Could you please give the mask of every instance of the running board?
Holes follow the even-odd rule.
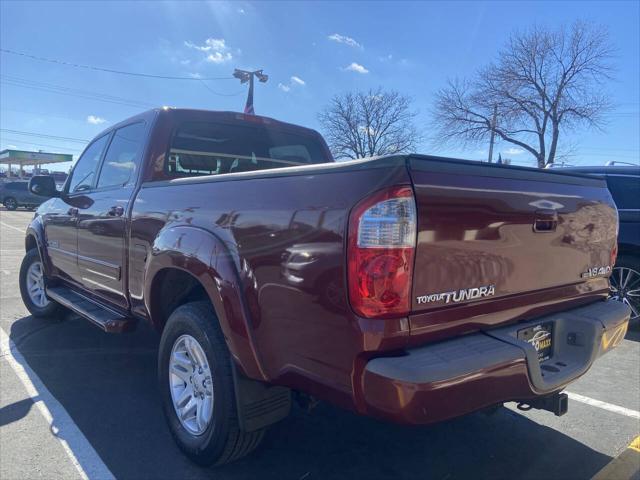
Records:
[[[113,333],[121,333],[135,329],[136,321],[132,318],[124,316],[64,286],[58,286],[46,289],[47,296],[51,299],[88,320],[106,332]]]

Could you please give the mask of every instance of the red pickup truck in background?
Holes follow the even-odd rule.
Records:
[[[247,454],[257,446],[268,426],[289,414],[292,396],[318,398],[365,415],[411,424],[430,424],[512,400],[563,415],[567,407],[562,388],[586,372],[596,358],[616,346],[625,335],[630,311],[624,304],[608,300],[610,272],[616,258],[617,210],[602,178],[417,155],[395,156],[335,163],[322,137],[314,131],[259,116],[181,109],[157,109],[138,115],[108,129],[91,142],[77,162],[61,193],[49,176],[36,176],[29,182],[32,193],[55,196],[40,206],[27,231],[20,283],[24,303],[34,316],[51,316],[65,306],[108,332],[125,332],[141,321],[149,322],[162,334],[157,361],[161,399],[170,429],[182,451],[199,464],[223,464]]]

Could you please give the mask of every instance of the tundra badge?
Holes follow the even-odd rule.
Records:
[[[417,304],[429,303],[439,301],[444,301],[445,303],[456,302],[461,302],[465,300],[471,300],[484,297],[493,296],[495,293],[495,285],[490,285],[486,286],[476,287],[472,288],[426,295],[416,297]]]

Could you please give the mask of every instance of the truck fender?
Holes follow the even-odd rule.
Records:
[[[212,303],[231,354],[245,375],[250,378],[267,381],[255,340],[248,308],[242,295],[243,291],[233,254],[216,235],[207,230],[192,226],[170,226],[160,231],[154,241],[145,268],[144,301],[147,312],[153,312],[152,304],[160,300],[153,298],[152,287],[156,276],[163,270],[169,268],[181,270],[194,276],[203,287]],[[164,319],[155,319],[150,316],[152,322],[157,328]]]
[[[25,232],[25,252],[29,251],[33,246],[34,241],[39,254],[43,267],[45,277],[50,277],[52,272],[52,266],[45,251],[45,242],[44,227],[41,216],[36,216],[30,223]]]

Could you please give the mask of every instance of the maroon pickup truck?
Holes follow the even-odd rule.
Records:
[[[160,396],[172,434],[183,451],[199,464],[226,463],[247,454],[259,444],[267,426],[287,416],[293,397],[308,402],[318,399],[370,416],[411,424],[428,424],[511,401],[563,415],[567,408],[566,385],[586,372],[598,357],[622,342],[630,313],[624,304],[608,300],[610,272],[616,257],[617,212],[604,180],[594,177],[417,155],[394,156],[335,163],[322,137],[314,131],[267,118],[233,113],[163,108],[143,113],[108,129],[91,142],[77,162],[62,192],[56,192],[52,177],[36,176],[29,182],[32,193],[56,196],[40,206],[27,231],[20,283],[24,303],[34,316],[51,316],[64,306],[108,332],[126,332],[139,321],[150,322],[161,334],[158,362]]]

